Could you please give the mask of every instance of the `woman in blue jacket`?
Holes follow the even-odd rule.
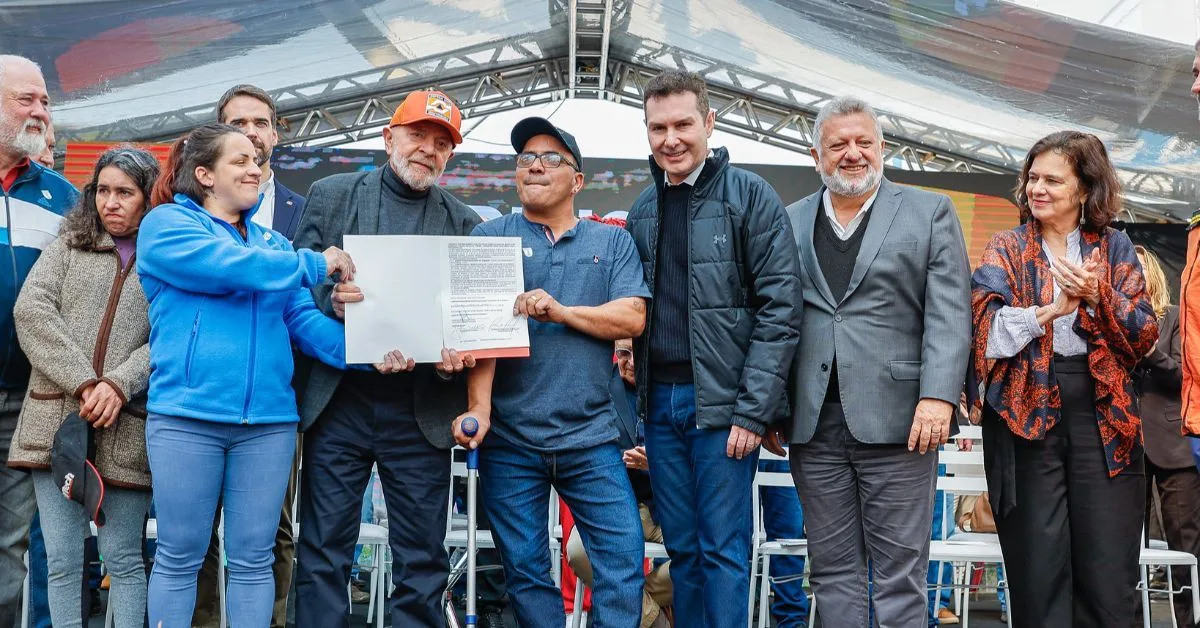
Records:
[[[349,257],[334,246],[322,253],[294,249],[282,235],[250,221],[258,207],[260,174],[253,144],[233,126],[210,124],[198,128],[173,145],[168,164],[154,189],[155,208],[143,220],[137,246],[137,268],[149,303],[151,371],[146,435],[158,521],[158,547],[148,595],[149,625],[176,628],[191,626],[197,576],[207,548],[218,499],[224,506],[224,535],[229,575],[227,605],[232,627],[261,628],[270,624],[274,596],[272,548],[296,442],[297,406],[291,382],[293,367],[292,346],[334,367],[346,368],[343,325],[319,312],[308,288],[336,274],[349,281],[354,269]],[[391,353],[378,369],[388,373],[401,365]]]

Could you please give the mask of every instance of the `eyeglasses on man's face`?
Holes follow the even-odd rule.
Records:
[[[563,155],[557,152],[550,151],[545,153],[522,152],[517,155],[516,161],[518,168],[528,168],[532,166],[536,160],[540,159],[544,167],[550,169],[557,168],[565,164],[574,170],[579,171],[578,167],[570,161]]]

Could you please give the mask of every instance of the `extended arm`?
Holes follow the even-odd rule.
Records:
[[[313,286],[323,280],[327,271],[326,260],[322,254],[307,250],[297,252],[240,245],[231,238],[208,231],[192,211],[176,205],[165,205],[148,214],[141,224],[138,240],[137,263],[139,274],[155,277],[180,289],[205,294],[222,294],[241,291],[283,291]]]

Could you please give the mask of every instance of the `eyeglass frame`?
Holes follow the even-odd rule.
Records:
[[[541,153],[537,153],[530,151],[522,151],[516,155],[516,163],[518,168],[529,168],[533,166],[534,162],[541,160],[544,168],[549,169],[557,168],[564,164],[568,165],[576,172],[582,172],[579,166],[567,159],[567,156],[555,151],[548,151]],[[544,158],[551,155],[559,157],[559,165],[552,165]],[[533,155],[527,166],[521,166],[521,158],[525,155]]]

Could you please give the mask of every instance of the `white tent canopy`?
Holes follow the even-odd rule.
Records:
[[[741,136],[803,153],[810,138],[811,114],[832,95],[855,92],[879,108],[895,162],[905,167],[1013,172],[1034,140],[1052,131],[1070,127],[1095,133],[1106,142],[1126,184],[1128,201],[1178,220],[1200,202],[1197,103],[1188,93],[1192,53],[1187,26],[1153,30],[1153,16],[1180,0],[1099,0],[1088,4],[983,0],[429,0],[264,0],[251,4],[222,0],[156,2],[60,1],[6,3],[0,10],[2,51],[30,56],[43,65],[53,94],[56,125],[66,139],[139,140],[167,138],[213,116],[212,103],[232,84],[251,81],[276,95],[288,142],[345,143],[368,136],[361,131],[378,126],[402,93],[417,87],[444,86],[473,118],[572,97],[636,104],[643,77],[663,68],[682,67],[701,72],[713,87],[721,128]],[[598,130],[625,117],[598,112]],[[1060,16],[1018,5],[1058,5]]]

